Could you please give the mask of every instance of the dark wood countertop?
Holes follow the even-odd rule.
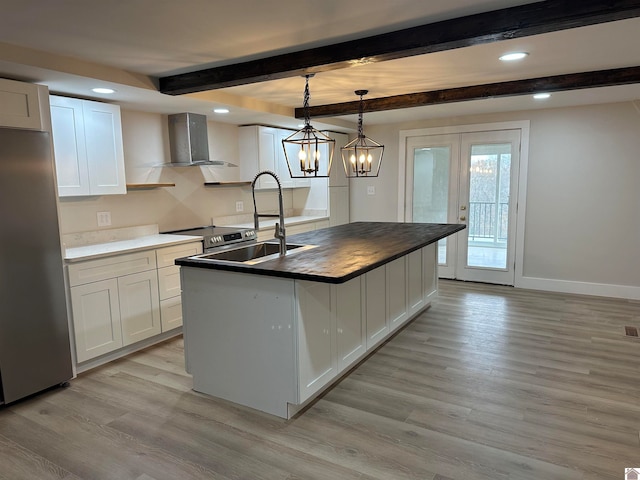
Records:
[[[288,236],[287,243],[318,245],[315,248],[252,265],[186,258],[176,260],[176,264],[183,266],[213,269],[337,284],[345,282],[418,249],[435,242],[465,228],[464,224],[436,224],[381,222],[357,222]]]

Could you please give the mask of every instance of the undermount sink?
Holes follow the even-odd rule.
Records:
[[[202,260],[210,260],[239,263],[248,264],[254,264],[269,260],[274,259],[279,257],[279,244],[266,242],[261,242],[238,248],[216,252],[197,255],[190,258]],[[315,247],[315,245],[286,244],[287,256],[298,252],[307,250]]]

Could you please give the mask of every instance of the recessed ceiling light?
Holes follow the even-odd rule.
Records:
[[[505,54],[499,57],[499,60],[504,61],[515,61],[520,60],[528,56],[528,53],[524,52],[514,52],[506,54]]]
[[[229,109],[225,108],[214,108],[214,113],[220,114],[224,114],[229,113]]]
[[[92,91],[96,93],[105,94],[111,94],[115,93],[115,90],[110,88],[107,88],[100,87],[96,88],[93,88]]]
[[[533,95],[533,98],[537,100],[541,100],[550,98],[551,94],[547,93],[538,93]]]

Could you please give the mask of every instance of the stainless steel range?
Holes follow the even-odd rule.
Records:
[[[192,228],[172,231],[164,233],[199,236],[203,237],[203,252],[209,253],[228,248],[235,248],[242,244],[255,243],[257,238],[255,229],[247,228],[228,227],[206,226]]]

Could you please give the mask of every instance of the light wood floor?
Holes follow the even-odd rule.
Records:
[[[624,336],[624,326],[640,326],[640,302],[533,292],[500,287],[442,281],[438,302],[387,343],[296,419],[286,421],[195,393],[183,368],[182,339],[176,339],[81,375],[66,389],[57,389],[0,410],[0,479],[84,479],[151,480],[172,479],[293,479],[558,480],[564,479],[617,480],[624,478],[624,467],[640,467],[640,339]]]

